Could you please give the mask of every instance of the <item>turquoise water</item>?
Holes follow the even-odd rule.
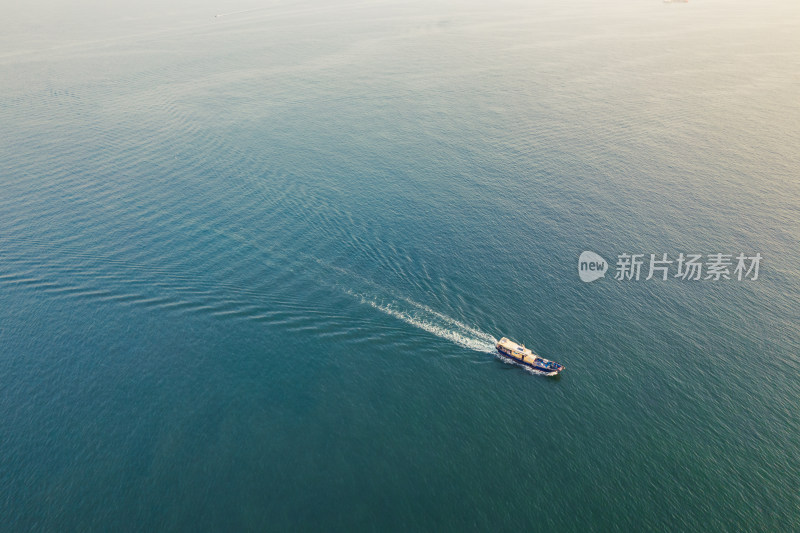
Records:
[[[223,4],[12,6],[0,23],[0,527],[11,531],[264,530],[790,531],[800,529],[800,274],[800,107],[800,9],[795,2],[737,3],[692,0],[688,5],[658,2],[382,3]],[[613,262],[618,253],[762,253],[759,280],[694,282],[674,280],[580,282],[576,258],[588,249]],[[567,368],[557,379],[537,376],[492,355],[494,338],[512,337]]]

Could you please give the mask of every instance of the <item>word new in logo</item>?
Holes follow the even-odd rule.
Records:
[[[580,279],[584,282],[591,282],[605,276],[605,273],[608,268],[608,263],[599,255],[590,251],[583,251],[579,258],[579,270],[578,268]]]

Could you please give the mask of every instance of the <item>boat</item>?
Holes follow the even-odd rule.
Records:
[[[534,353],[523,345],[514,342],[504,337],[497,342],[496,347],[499,353],[511,359],[515,362],[531,368],[549,375],[556,375],[564,369],[564,365],[545,359]]]

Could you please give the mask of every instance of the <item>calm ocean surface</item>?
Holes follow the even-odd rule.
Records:
[[[800,529],[800,11],[798,2],[641,1],[493,2],[172,2],[25,4],[3,8],[0,43],[0,531],[296,530],[361,531],[796,531]],[[762,253],[759,280],[614,280],[618,253]],[[538,376],[493,356],[494,338],[512,337],[567,368],[557,379]],[[577,258],[584,249],[598,252],[612,264],[606,278],[587,285],[578,279]]]

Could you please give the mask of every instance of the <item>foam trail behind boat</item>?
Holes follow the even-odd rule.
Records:
[[[388,303],[376,300],[360,294],[349,293],[354,296],[360,298],[361,302],[417,328],[421,329],[466,348],[481,352],[491,353],[495,351],[496,340],[493,336],[469,326],[434,310],[405,298],[399,301],[393,300]]]

